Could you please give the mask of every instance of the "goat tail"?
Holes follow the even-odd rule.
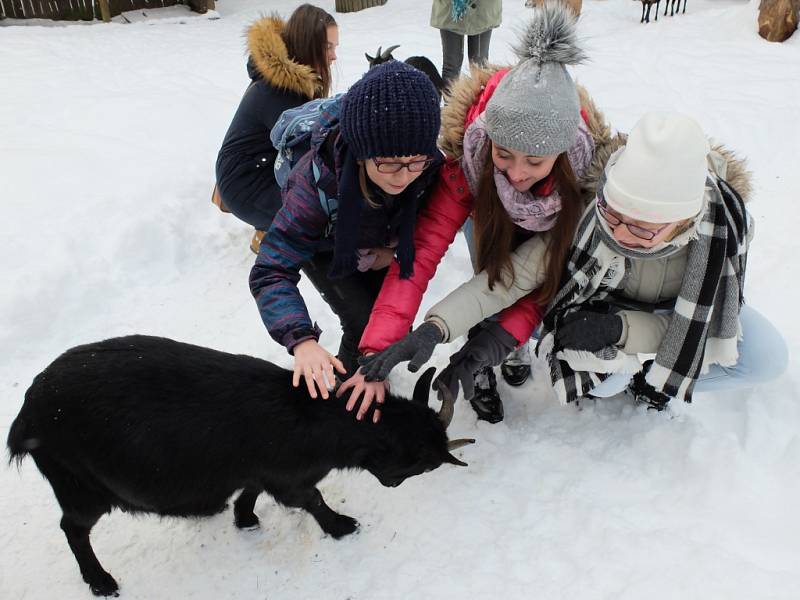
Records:
[[[32,422],[20,413],[11,425],[7,441],[7,445],[9,452],[9,464],[16,461],[18,468],[27,454],[32,450],[40,446],[40,441],[36,435],[32,433]]]
[[[544,3],[534,8],[533,15],[529,22],[523,31],[519,41],[513,49],[520,60],[535,59],[538,63],[551,62],[556,62],[564,64],[579,64],[588,58],[582,48],[578,44],[576,30],[576,17],[574,12],[564,3],[559,0],[546,0]]]

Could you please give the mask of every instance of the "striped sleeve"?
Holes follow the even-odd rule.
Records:
[[[249,284],[261,317],[271,337],[291,352],[296,344],[307,339],[318,339],[320,331],[312,322],[305,303],[297,287],[301,266],[316,253],[329,218],[320,204],[311,168],[311,152],[302,158],[291,172],[287,186],[283,193],[283,203],[261,243],[258,255],[250,273]]]

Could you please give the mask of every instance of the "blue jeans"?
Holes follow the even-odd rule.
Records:
[[[784,339],[775,327],[761,314],[745,304],[740,313],[740,321],[742,329],[742,339],[738,344],[739,357],[735,365],[728,367],[717,365],[711,365],[708,372],[699,376],[694,388],[694,392],[707,392],[724,391],[752,387],[776,379],[786,370],[788,363],[788,350]],[[633,376],[629,374],[616,373],[611,375],[591,391],[591,396],[605,398],[624,392]]]
[[[476,263],[477,259],[474,235],[474,226],[472,217],[468,217],[464,223],[461,229],[464,235],[466,241],[471,262],[474,270],[476,269]]]

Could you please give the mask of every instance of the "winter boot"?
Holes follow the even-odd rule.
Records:
[[[256,256],[259,252],[260,245],[263,238],[266,232],[259,230],[255,230],[255,231],[250,243],[250,249]]]
[[[501,365],[501,373],[504,379],[509,385],[517,387],[523,385],[528,379],[531,373],[531,361],[528,342],[527,341],[510,353],[504,360]]]
[[[503,404],[496,389],[496,380],[493,368],[487,367],[480,370],[475,374],[474,379],[475,393],[470,402],[477,415],[479,420],[483,420],[491,423],[497,423],[503,420],[504,416]]]

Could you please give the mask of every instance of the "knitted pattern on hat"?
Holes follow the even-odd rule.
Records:
[[[510,149],[537,156],[559,154],[569,149],[575,141],[580,120],[580,105],[576,87],[564,65],[581,63],[587,57],[577,44],[575,29],[575,15],[559,1],[549,1],[534,10],[534,14],[515,50],[521,61],[501,81],[486,108],[487,131],[493,142]]]
[[[340,122],[341,133],[348,145],[349,149],[357,160],[379,157],[393,157],[423,155],[434,156],[437,152],[436,143],[440,125],[440,101],[436,89],[424,73],[402,62],[388,61],[371,69],[349,89],[342,101]]]

